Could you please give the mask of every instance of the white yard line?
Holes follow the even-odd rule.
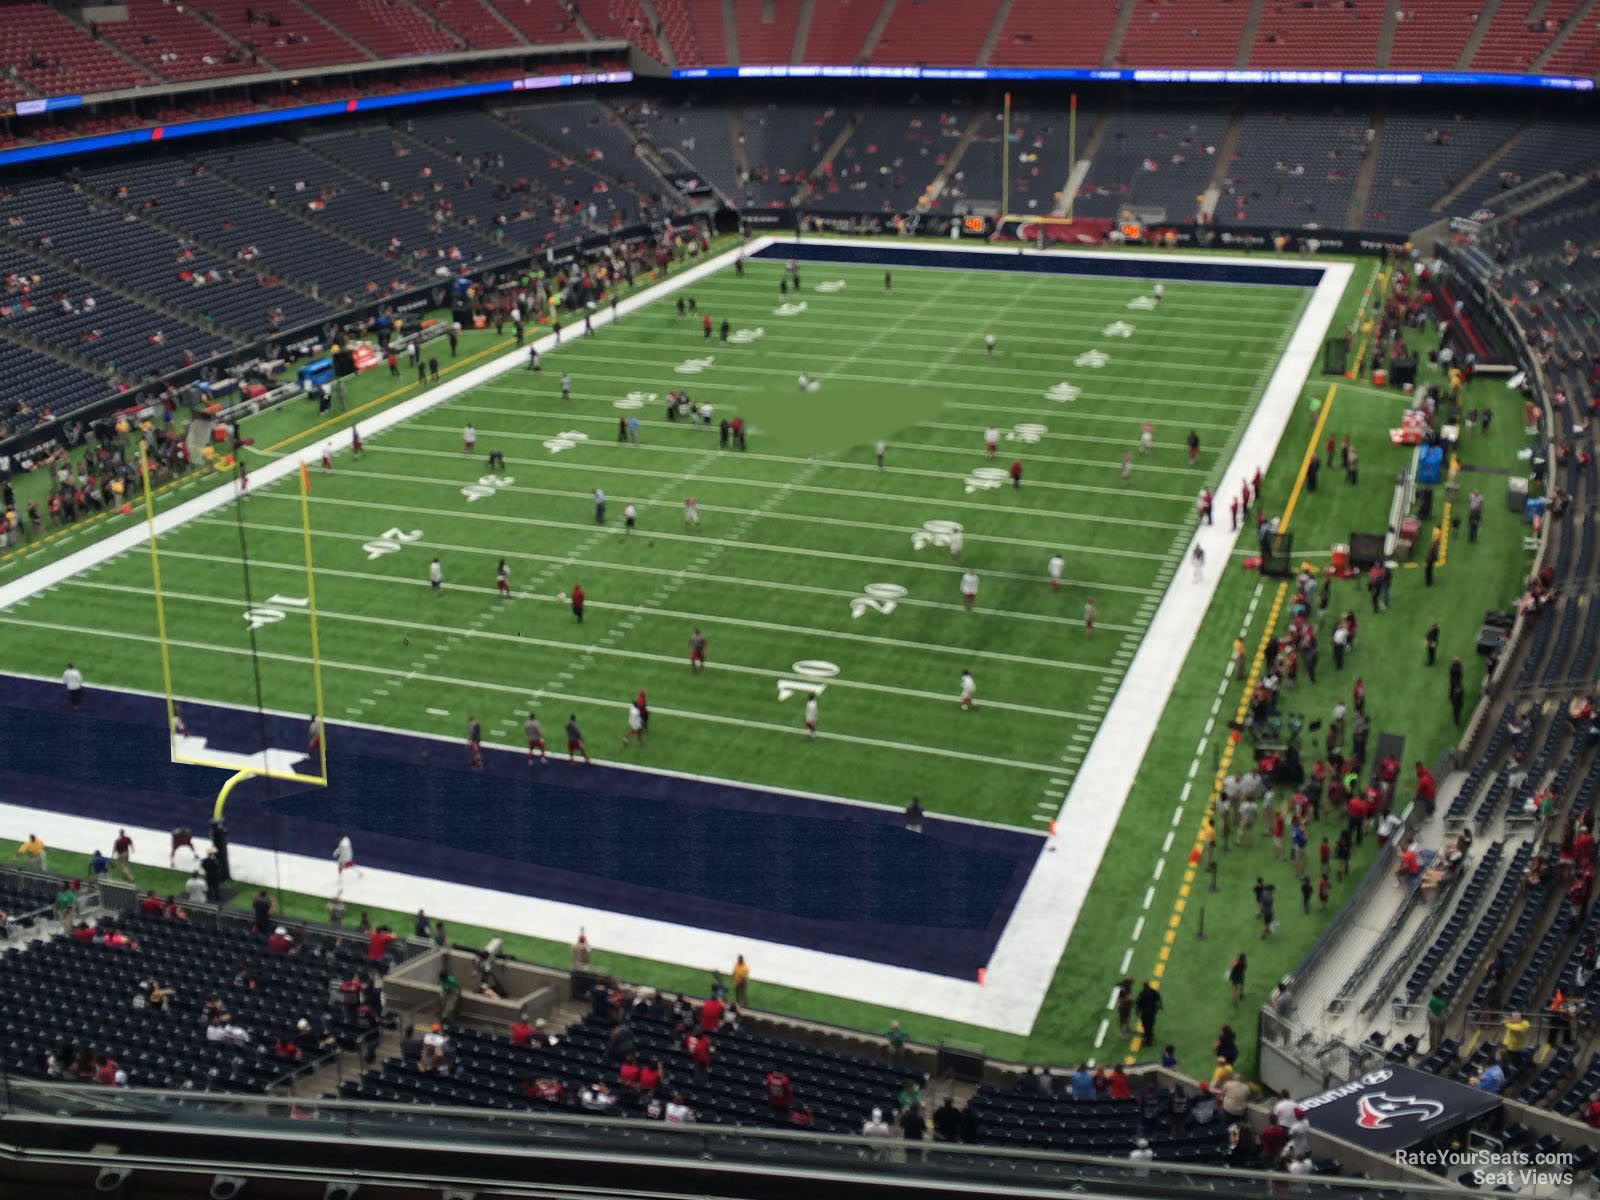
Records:
[[[687,570],[683,577],[710,583],[827,597],[847,602],[862,594],[858,591]],[[499,556],[520,561],[571,564],[571,555],[545,555],[509,550],[497,551],[480,546],[422,540],[411,543],[420,549],[435,549],[484,557]],[[389,585],[398,583],[423,589],[427,584],[423,579],[318,566],[316,574]],[[1060,625],[1073,629],[1081,628],[1082,618],[1009,610],[985,610],[990,617]],[[619,562],[586,564],[586,571],[607,571],[668,577],[679,575],[678,570]],[[906,596],[899,599],[898,605],[952,612],[963,612],[963,604],[940,602]],[[304,563],[270,561],[253,555],[251,566],[304,574]],[[302,537],[300,527],[244,522],[245,529]],[[216,565],[216,555],[163,549],[162,559],[185,559]],[[314,537],[364,542],[368,535],[329,530],[312,530]],[[1116,632],[1142,632],[1145,624],[1129,625],[1097,620],[1096,628]],[[497,595],[497,589],[456,583],[453,588],[488,595]],[[632,606],[589,600],[591,607],[632,610]],[[738,620],[733,615],[701,614],[707,620]],[[1091,590],[1097,585],[1089,581],[1073,581],[1073,585]],[[517,595],[534,597],[529,593],[524,585],[516,589]],[[203,524],[224,524],[215,518],[206,518]]]

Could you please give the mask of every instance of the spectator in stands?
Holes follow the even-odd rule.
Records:
[[[665,1122],[679,1124],[692,1123],[696,1122],[696,1114],[685,1102],[681,1093],[674,1092],[671,1098],[662,1110],[662,1117]]]
[[[288,934],[287,927],[278,924],[268,939],[267,946],[269,954],[281,957],[289,955],[294,950],[294,939]]]
[[[1430,1052],[1437,1049],[1443,1040],[1449,1008],[1449,1002],[1438,985],[1432,989],[1427,1007],[1427,1019],[1429,1035],[1428,1048]]]
[[[1111,1100],[1128,1101],[1133,1099],[1130,1085],[1122,1065],[1118,1063],[1113,1065],[1107,1076],[1107,1095]]]
[[[1086,1101],[1095,1099],[1094,1086],[1094,1078],[1086,1063],[1080,1062],[1069,1078],[1069,1088],[1071,1097],[1075,1101]]]
[[[574,971],[587,969],[590,961],[591,951],[591,946],[587,938],[585,929],[581,928],[572,948],[572,967]]]
[[[414,936],[419,939],[427,940],[430,935],[431,922],[425,913],[424,909],[418,908],[414,924]]]
[[[1529,1046],[1531,1023],[1520,1011],[1508,1014],[1503,1024],[1504,1032],[1500,1048],[1507,1062],[1513,1070],[1518,1070],[1526,1066],[1533,1053],[1533,1049]]]
[[[869,1138],[889,1138],[891,1134],[890,1126],[884,1119],[882,1107],[874,1107],[867,1119],[863,1121],[861,1129],[861,1136]],[[1600,1107],[1600,1093],[1597,1093],[1596,1105],[1590,1107]]]
[[[1591,1128],[1600,1130],[1600,1090],[1591,1095],[1590,1100],[1584,1111],[1583,1120]]]
[[[685,1047],[689,1054],[694,1065],[695,1079],[697,1086],[705,1086],[709,1077],[709,1072],[714,1052],[709,1034],[703,1031],[696,1030],[690,1032],[686,1040]]]
[[[259,890],[252,900],[252,908],[254,916],[253,929],[259,934],[265,936],[269,934],[270,918],[274,910],[274,902],[265,888]]]
[[[884,1035],[889,1047],[891,1060],[898,1063],[903,1056],[908,1037],[898,1020],[894,1020]]]
[[[163,906],[161,899],[157,895],[155,889],[150,888],[140,902],[140,909],[143,914],[152,917],[161,917]]]
[[[781,1120],[786,1116],[793,1102],[793,1085],[789,1077],[780,1069],[775,1067],[766,1074],[764,1084],[768,1106],[776,1117]]]
[[[1221,1109],[1226,1116],[1236,1121],[1244,1118],[1247,1114],[1250,1097],[1250,1086],[1237,1075],[1233,1075],[1216,1092]]]
[[[1495,1058],[1473,1081],[1473,1086],[1481,1090],[1494,1094],[1499,1094],[1505,1085],[1506,1079],[1506,1073],[1499,1060]]]
[[[186,899],[192,903],[202,903],[207,901],[207,885],[200,870],[196,869],[185,883],[184,894]]]
[[[213,846],[201,861],[200,868],[206,882],[206,901],[213,904],[220,903],[222,898],[221,887],[223,874],[221,861]]]
[[[110,862],[97,848],[89,859],[88,866],[89,872],[94,879],[98,880],[109,874]]]
[[[369,963],[377,965],[380,970],[386,969],[388,951],[397,938],[387,925],[379,925],[368,937],[367,959]]]

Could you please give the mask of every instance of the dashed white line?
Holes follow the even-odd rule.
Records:
[[[1155,893],[1155,889],[1153,885],[1147,888],[1143,903],[1143,907],[1147,912],[1152,905]]]
[[[435,716],[448,717],[450,714],[449,710],[432,707],[430,707],[425,710],[427,714]]]

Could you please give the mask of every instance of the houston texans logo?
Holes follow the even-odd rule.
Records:
[[[1358,1126],[1368,1130],[1380,1130],[1388,1128],[1400,1118],[1415,1117],[1419,1123],[1430,1121],[1442,1116],[1445,1106],[1442,1102],[1410,1096],[1391,1096],[1383,1092],[1364,1094],[1358,1101]]]

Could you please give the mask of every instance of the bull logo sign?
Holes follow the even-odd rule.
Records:
[[[1444,1114],[1445,1105],[1440,1101],[1412,1096],[1391,1096],[1384,1092],[1373,1092],[1361,1096],[1357,1105],[1358,1112],[1357,1123],[1364,1130],[1381,1130],[1390,1128],[1401,1119],[1414,1119],[1420,1124],[1435,1120]]]
[[[959,523],[946,520],[931,520],[924,523],[921,529],[914,532],[911,536],[913,549],[919,551],[929,546],[948,548],[951,544],[953,536],[961,533],[963,528]]]
[[[1033,423],[1022,423],[1014,426],[1006,435],[1006,440],[1019,442],[1032,445],[1038,443],[1047,433],[1047,427],[1041,424]]]
[[[637,391],[628,392],[622,399],[614,401],[614,407],[623,410],[635,410],[643,408],[646,404],[655,403],[658,399],[658,394],[653,392]]]
[[[1066,381],[1063,381],[1046,390],[1044,394],[1045,398],[1060,403],[1072,402],[1082,394],[1082,389]]]

